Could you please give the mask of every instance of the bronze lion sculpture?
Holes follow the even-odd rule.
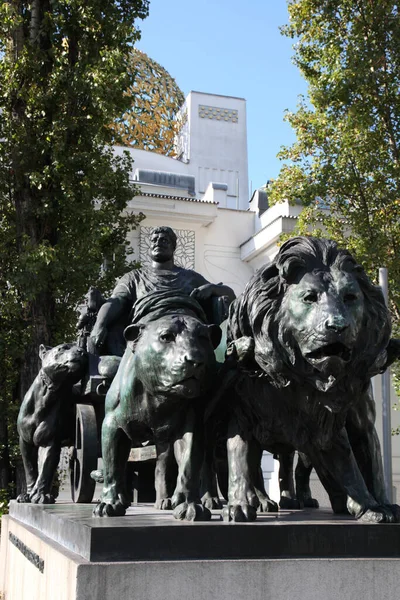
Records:
[[[221,329],[216,325],[208,325],[202,308],[194,298],[167,291],[150,293],[135,305],[138,322],[127,327],[125,331],[127,347],[116,375],[106,396],[106,413],[102,428],[102,446],[104,487],[101,498],[94,510],[94,516],[123,516],[130,503],[125,487],[125,469],[132,442],[137,445],[149,439],[154,440],[157,452],[156,481],[156,507],[162,509],[174,508],[174,518],[189,520],[209,520],[212,513],[200,501],[200,473],[204,452],[203,440],[204,434],[203,418],[207,399],[216,376],[216,362],[214,351],[221,339]],[[171,494],[170,483],[174,460],[179,468]]]
[[[229,476],[228,504],[224,511],[224,519],[238,521],[254,520],[261,493],[256,484],[258,464],[254,460],[261,448],[277,454],[287,454],[297,450],[304,453],[311,462],[328,493],[334,510],[340,512],[346,509],[358,519],[374,522],[391,522],[399,520],[399,506],[389,504],[385,494],[379,442],[374,425],[374,407],[369,379],[386,367],[388,362],[388,346],[391,332],[390,319],[380,288],[374,286],[348,251],[340,249],[330,240],[307,237],[296,237],[283,244],[274,262],[258,271],[248,283],[243,294],[232,304],[228,324],[228,343],[234,346],[247,336],[254,341],[252,358],[243,362],[237,361],[236,376],[232,379],[231,371],[220,399],[222,406],[229,406],[230,414],[227,445]]]
[[[26,493],[20,494],[17,499],[18,502],[24,502],[50,504],[55,501],[52,491],[53,480],[59,462],[61,447],[70,443],[74,425],[74,416],[73,407],[79,396],[73,387],[83,376],[87,368],[88,359],[85,351],[74,344],[62,344],[51,349],[41,345],[39,351],[39,355],[42,362],[40,371],[25,396],[21,405],[17,421],[20,448],[23,460],[27,487]],[[43,449],[42,454],[39,460],[39,448]]]

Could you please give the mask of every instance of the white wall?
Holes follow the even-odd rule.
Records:
[[[192,171],[196,178],[199,193],[204,193],[210,181],[228,184],[227,208],[234,208],[247,209],[249,200],[248,181],[246,103],[244,99],[192,91],[186,101],[188,120],[188,134],[190,138],[189,152],[188,156]],[[222,111],[217,115],[215,111],[209,109],[218,109]],[[229,118],[223,115],[229,113]],[[204,116],[208,112],[210,116]]]
[[[301,211],[301,207],[296,205],[292,206],[286,201],[283,202],[272,206],[260,215],[256,206],[251,203],[250,207],[254,211],[254,231],[250,238],[244,239],[241,245],[241,257],[254,271],[266,264],[269,264],[275,257],[279,249],[278,244],[280,240],[282,233],[291,233],[295,227],[297,218]]]
[[[198,251],[196,255],[196,267],[208,280],[217,283],[222,282],[230,286],[237,295],[242,292],[247,282],[253,274],[253,269],[241,260],[240,249],[240,239],[252,231],[254,215],[247,211],[241,211],[219,208],[217,212],[217,217],[210,226],[201,228],[198,233]]]

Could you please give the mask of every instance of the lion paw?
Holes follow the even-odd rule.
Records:
[[[179,505],[185,502],[186,502],[186,496],[184,493],[180,492],[174,492],[174,493],[171,499],[171,504],[173,509],[174,509]]]
[[[400,522],[400,506],[397,504],[393,504],[385,506],[391,511],[394,516],[395,521],[393,522]]]
[[[317,499],[310,497],[309,498],[305,498],[302,502],[303,506],[306,508],[319,508],[319,503]]]
[[[397,505],[380,505],[369,509],[361,516],[359,520],[370,523],[392,523],[399,522],[400,518],[400,507]]]
[[[173,512],[174,518],[178,520],[197,521],[207,521],[211,520],[211,514],[210,510],[202,505],[197,503],[191,502],[184,502],[178,505],[177,505]]]
[[[49,493],[37,492],[33,492],[30,496],[30,501],[31,503],[40,504],[53,504],[55,503],[55,499],[53,495]]]
[[[220,500],[217,496],[215,497],[211,495],[211,494],[207,492],[202,496],[201,501],[202,505],[206,507],[207,509],[211,510],[216,509],[220,509],[222,508],[222,504]]]
[[[29,503],[31,502],[30,495],[26,492],[27,493],[23,493],[19,494],[16,500],[19,503]]]
[[[258,499],[260,500],[259,512],[264,513],[274,512],[278,512],[279,510],[278,504],[274,501],[269,498],[266,497]]]
[[[130,507],[130,502],[126,496],[123,489],[118,488],[114,485],[110,485],[102,494],[99,500],[93,510],[93,516],[104,517],[124,516],[126,512],[126,508]]]
[[[126,507],[122,503],[118,501],[114,504],[111,504],[107,502],[100,500],[94,508],[93,511],[93,516],[98,517],[113,517],[124,516],[126,512]]]
[[[296,499],[287,497],[285,496],[281,496],[279,503],[279,507],[284,510],[297,510],[302,508],[300,501]]]
[[[163,499],[156,500],[154,507],[159,510],[171,510],[172,508],[172,503],[170,498],[161,498]]]
[[[251,522],[256,520],[257,516],[257,509],[249,504],[242,503],[244,504],[232,504],[225,507],[222,512],[223,520],[229,522],[231,521],[236,522]]]
[[[301,484],[296,480],[296,496],[297,500],[299,500],[301,508],[319,508],[319,504],[318,500],[312,497],[312,493],[309,485],[302,482]],[[346,503],[346,496],[343,501]]]

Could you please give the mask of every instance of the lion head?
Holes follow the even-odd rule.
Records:
[[[41,360],[41,370],[54,387],[58,387],[62,385],[72,385],[80,380],[84,374],[87,368],[88,360],[87,353],[75,344],[61,344],[52,348],[47,348],[43,345],[40,345],[39,352],[39,356]]]
[[[244,336],[251,336],[255,341],[254,356],[256,362],[276,386],[286,386],[292,381],[310,381],[318,390],[326,391],[347,375],[364,380],[375,374],[384,363],[391,329],[389,316],[381,290],[372,283],[348,251],[339,249],[336,243],[330,240],[307,237],[295,237],[283,244],[274,262],[258,271],[248,283],[241,297],[236,300],[231,308],[228,327],[228,342]]]
[[[142,383],[147,391],[155,395],[173,395],[190,398],[198,397],[204,394],[211,385],[216,367],[216,362],[214,351],[221,339],[221,329],[215,325],[204,325],[197,317],[181,314],[171,314],[146,323],[133,324],[127,327],[124,334],[130,349],[134,351],[135,357],[135,375]]]

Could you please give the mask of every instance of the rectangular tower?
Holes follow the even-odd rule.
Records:
[[[183,125],[178,142],[178,157],[183,162],[188,163],[190,171],[196,180],[196,194],[204,195],[210,183],[226,184],[227,192],[221,208],[226,208],[247,210],[249,201],[248,188],[247,130],[246,119],[246,101],[241,98],[191,91],[187,97],[182,110]]]

